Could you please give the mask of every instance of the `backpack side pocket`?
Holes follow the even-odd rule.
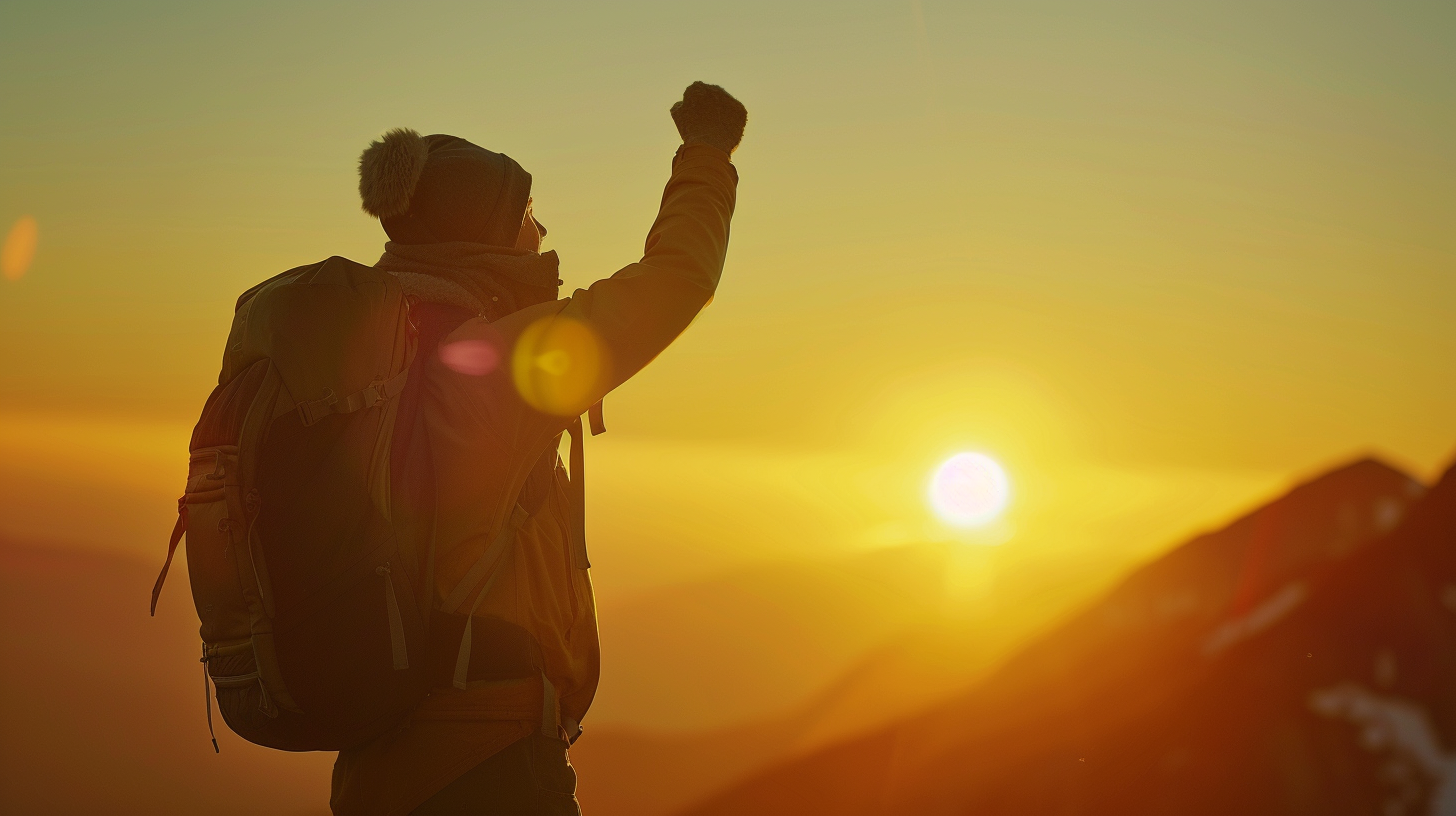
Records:
[[[268,720],[279,717],[279,709],[267,693],[259,674],[251,640],[235,643],[211,645],[206,649],[207,669],[216,693],[219,710],[224,720],[234,732],[244,735],[254,734],[268,727]]]
[[[239,508],[231,508],[224,480],[237,468],[237,446],[223,445],[193,451],[191,458],[187,491],[184,498],[188,517],[186,548],[192,594],[201,625],[201,639],[210,644],[234,642],[251,636],[250,617],[237,566],[240,546],[246,541],[245,521]]]

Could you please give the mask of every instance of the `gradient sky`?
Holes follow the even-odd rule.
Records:
[[[1456,6],[1443,2],[1079,2],[395,3],[6,3],[0,10],[0,230],[32,215],[40,245],[27,274],[0,287],[0,532],[158,553],[185,476],[185,437],[214,379],[235,296],[259,279],[334,254],[372,263],[383,232],[359,210],[354,162],[363,146],[392,126],[456,134],[512,155],[534,174],[536,210],[574,288],[637,259],[678,139],[665,112],[690,80],[721,82],[751,110],[732,245],[720,295],[677,346],[606,403],[611,433],[592,444],[594,562],[604,597],[776,557],[810,557],[944,536],[922,500],[934,464],[959,449],[983,450],[1005,463],[1016,489],[997,558],[1105,576],[1321,467],[1373,450],[1429,479],[1456,448]]]

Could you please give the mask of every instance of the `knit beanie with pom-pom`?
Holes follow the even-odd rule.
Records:
[[[509,247],[515,243],[530,195],[531,175],[507,155],[492,152],[460,138],[441,134],[423,136],[410,129],[391,130],[364,150],[359,160],[360,190],[364,211],[378,218],[391,240],[401,244],[424,244],[463,242]]]

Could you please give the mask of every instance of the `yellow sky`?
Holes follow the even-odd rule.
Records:
[[[24,276],[0,283],[0,532],[155,553],[182,483],[186,433],[213,380],[234,297],[260,278],[334,254],[372,262],[383,234],[358,208],[354,162],[367,142],[391,126],[457,134],[513,156],[534,174],[536,210],[574,288],[636,260],[677,140],[665,110],[689,80],[721,82],[749,105],[738,214],[721,294],[680,343],[606,403],[611,434],[593,442],[593,548],[604,599],[769,558],[812,558],[943,536],[923,502],[924,478],[953,451],[980,449],[1004,461],[1016,488],[998,558],[1067,572],[1072,595],[1322,466],[1374,450],[1428,478],[1456,449],[1456,19],[1449,4],[944,2],[868,3],[135,4],[7,2],[0,10],[0,230],[29,215],[39,224],[39,249]]]

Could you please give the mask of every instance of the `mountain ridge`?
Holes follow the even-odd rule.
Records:
[[[1155,722],[1197,683],[1201,668],[1245,647],[1307,605],[1309,589],[1289,589],[1389,537],[1406,511],[1422,491],[1412,478],[1372,459],[1363,459],[1311,480],[1220,529],[1195,538],[1129,575],[1100,601],[1006,662],[994,675],[961,698],[914,717],[768,769],[681,812],[694,816],[818,812],[886,814],[1085,812],[1077,790],[1094,790],[1121,767],[1098,756],[1095,747],[1126,722]],[[1031,803],[1016,798],[1041,790],[1046,796]],[[1244,620],[1227,634],[1215,638],[1222,625]],[[1015,777],[1021,789],[996,781]]]

